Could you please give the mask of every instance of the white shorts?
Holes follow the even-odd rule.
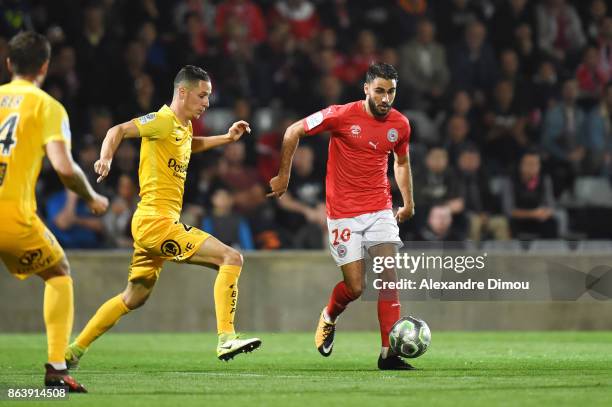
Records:
[[[399,237],[399,228],[391,208],[377,212],[364,214],[353,218],[327,219],[330,251],[337,265],[341,266],[364,258],[364,250],[381,243],[393,243],[400,247],[403,245]]]

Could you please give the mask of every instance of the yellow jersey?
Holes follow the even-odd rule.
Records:
[[[62,104],[32,83],[24,80],[15,80],[0,87],[0,210],[11,209],[11,216],[17,216],[17,221],[26,225],[31,225],[37,209],[35,193],[35,188],[45,153],[44,147],[48,142],[56,140],[63,141],[70,147],[71,135],[68,116]]]
[[[139,131],[141,138],[140,160],[139,167],[140,200],[135,216],[164,216],[179,220],[182,204],[185,179],[190,158],[193,133],[191,121],[184,127],[169,106],[165,105],[158,111],[133,120]]]

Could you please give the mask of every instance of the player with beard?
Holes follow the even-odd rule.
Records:
[[[371,256],[394,256],[401,243],[397,222],[402,222],[414,216],[414,207],[408,146],[410,135],[410,125],[408,119],[392,107],[396,93],[398,76],[393,66],[383,63],[375,63],[368,68],[364,87],[365,99],[343,105],[332,105],[291,125],[285,132],[281,153],[281,162],[278,175],[270,180],[271,192],[269,196],[281,197],[288,188],[292,158],[301,137],[331,131],[326,181],[326,201],[330,250],[337,265],[341,268],[344,279],[335,286],[328,304],[322,311],[315,336],[315,344],[321,355],[328,357],[332,351],[337,318],[351,302],[360,297],[363,289],[364,262],[362,248],[368,250]],[[409,370],[414,368],[389,350],[388,334],[392,326],[400,317],[400,304],[396,290],[380,290],[378,301],[378,314],[382,343],[378,366],[382,370]],[[394,155],[394,174],[403,199],[403,205],[393,214],[389,181],[387,177],[388,157],[392,151]],[[382,277],[388,280],[395,280],[395,269],[387,269]]]

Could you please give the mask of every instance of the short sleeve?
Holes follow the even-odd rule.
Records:
[[[404,156],[408,154],[409,148],[409,143],[411,131],[410,123],[409,123],[408,119],[405,119],[405,126],[402,126],[402,129],[399,141],[394,148],[394,152],[399,156]]]
[[[341,105],[332,105],[307,117],[302,120],[303,127],[307,135],[313,135],[325,131],[331,130],[337,127],[341,111]]]
[[[158,139],[166,137],[171,131],[171,119],[157,112],[150,113],[132,120],[138,129],[141,137],[146,138]]]
[[[69,119],[65,109],[58,101],[51,99],[46,101],[42,112],[42,132],[43,144],[46,144],[52,141],[62,141],[66,143],[69,148],[71,144],[71,133]]]

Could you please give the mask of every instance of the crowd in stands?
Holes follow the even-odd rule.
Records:
[[[73,155],[94,182],[93,165],[108,127],[155,110],[171,99],[173,75],[185,64],[198,64],[211,74],[213,89],[210,110],[193,125],[197,136],[222,133],[233,120],[249,120],[253,132],[237,143],[192,157],[187,178],[183,222],[206,229],[225,242],[244,249],[326,248],[325,171],[329,133],[305,138],[296,153],[288,194],[281,200],[266,199],[267,183],[277,170],[283,134],[288,124],[327,106],[362,99],[364,74],[372,60],[394,64],[400,75],[395,107],[406,114],[413,126],[410,146],[416,208],[416,218],[401,226],[401,238],[411,241],[611,238],[612,169],[612,0],[299,0],[0,0],[0,60],[6,57],[8,39],[20,30],[32,29],[45,34],[52,43],[53,55],[44,89],[65,105],[71,118]],[[92,218],[77,197],[65,190],[47,165],[37,190],[42,214],[64,247],[110,248],[131,246],[130,219],[138,202],[139,140],[125,140],[117,152],[109,178],[98,186],[113,202],[105,218]],[[0,84],[11,80],[4,63],[0,69]]]

